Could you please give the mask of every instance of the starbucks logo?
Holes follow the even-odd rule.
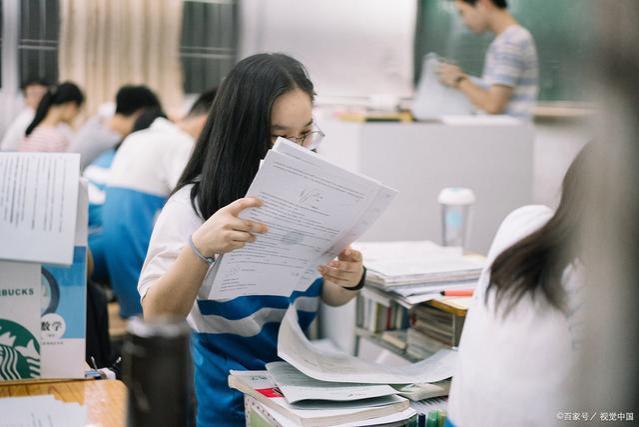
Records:
[[[25,328],[21,325],[12,321],[5,319],[0,319],[0,378],[7,380],[14,380],[28,378],[36,378],[40,377],[40,346],[36,338]]]

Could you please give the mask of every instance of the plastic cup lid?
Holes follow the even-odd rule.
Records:
[[[438,197],[438,203],[446,205],[466,205],[473,204],[476,200],[475,194],[472,190],[468,188],[456,187],[450,187],[448,188],[444,188],[440,193]]]

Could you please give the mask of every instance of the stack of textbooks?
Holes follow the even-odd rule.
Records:
[[[366,285],[358,297],[356,315],[357,334],[412,361],[422,360],[440,349],[458,346],[469,298],[450,299],[443,296],[441,291],[474,289],[485,263],[482,257],[463,255],[461,248],[446,248],[427,241],[403,242],[360,243],[355,246],[362,251],[368,269]],[[460,305],[457,310],[453,308],[456,303]]]

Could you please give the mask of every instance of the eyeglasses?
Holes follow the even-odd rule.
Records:
[[[278,137],[282,137],[288,140],[304,147],[310,150],[316,149],[320,144],[325,136],[324,132],[314,123],[311,131],[305,133],[298,137],[287,136],[271,135],[273,143]]]

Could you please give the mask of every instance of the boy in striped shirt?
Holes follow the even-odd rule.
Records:
[[[532,35],[520,25],[508,10],[506,0],[454,0],[457,9],[466,26],[475,33],[492,32],[497,34],[486,54],[482,79],[482,84],[475,84],[457,65],[443,64],[438,70],[440,80],[443,84],[457,89],[464,93],[477,108],[489,114],[505,114],[525,119],[531,119],[537,98],[539,73],[537,53]]]

